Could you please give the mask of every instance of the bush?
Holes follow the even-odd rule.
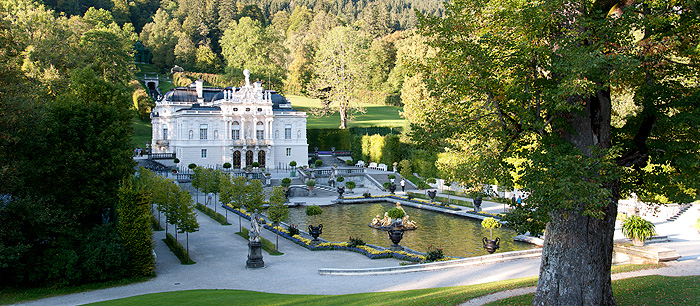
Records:
[[[232,167],[231,163],[227,162],[226,161],[223,165],[223,168],[228,169]]]
[[[352,159],[349,159],[345,161],[345,164],[349,166],[355,165],[354,164]]]
[[[314,187],[316,185],[316,181],[313,179],[308,179],[305,184],[306,184],[306,186],[310,187]]]
[[[176,257],[180,260],[181,264],[192,264],[197,263],[188,258],[186,249],[169,233],[166,234],[166,239],[163,240]]]
[[[297,162],[295,161],[291,161],[289,165],[291,166],[289,167],[295,167],[297,166]]]
[[[365,245],[366,243],[360,238],[362,237],[354,237],[350,236],[349,239],[348,245],[351,247],[355,247]]]
[[[392,184],[389,182],[384,182],[383,185],[382,185],[384,189],[388,190]]]
[[[340,176],[342,177],[339,177],[335,180],[340,183],[344,181],[345,180],[344,177]]]
[[[283,187],[287,188],[288,187],[291,185],[291,179],[287,177],[288,178],[283,178],[280,183],[280,186]]]
[[[293,224],[290,224],[287,229],[289,233],[289,236],[293,236],[301,234],[297,226]]]
[[[630,239],[635,240],[641,241],[643,243],[646,239],[656,235],[655,226],[653,223],[638,216],[630,216],[625,219],[622,223],[622,232],[624,236]]]
[[[323,211],[322,210],[318,205],[310,205],[312,206],[307,206],[305,212],[307,216],[314,216],[322,214]]]
[[[174,161],[175,164],[179,164],[180,162],[181,161],[177,158],[175,158]]]
[[[387,212],[387,213],[390,218],[395,219],[400,219],[404,217],[405,216],[405,212],[401,209],[396,207],[391,209]]]
[[[392,174],[390,174],[389,176],[388,174],[388,179],[392,180],[390,179],[396,179],[396,176]]]
[[[163,229],[155,216],[151,215],[151,226],[154,232],[155,231],[163,231]]]
[[[203,212],[205,214],[221,224],[222,225],[230,225],[232,224],[228,223],[225,216],[205,206],[198,202],[195,206],[198,210]]]
[[[322,166],[323,162],[322,160],[318,159],[314,161],[314,163],[316,167],[318,167]]]
[[[408,177],[413,176],[412,168],[411,166],[411,162],[408,160],[403,160],[398,163],[399,172],[402,177]]]
[[[351,190],[355,188],[356,187],[356,183],[353,181],[347,181],[345,184],[346,187]]]
[[[440,248],[430,246],[426,253],[426,261],[431,262],[437,261],[443,258],[444,258],[443,250]]]
[[[253,162],[251,165],[252,167],[257,168],[260,166],[259,162]]]
[[[363,194],[363,197],[368,198],[372,197],[371,196],[371,193],[369,191],[365,191]]]
[[[188,166],[188,168],[192,170],[198,166],[194,163],[190,163]]]

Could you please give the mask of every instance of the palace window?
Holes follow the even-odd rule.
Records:
[[[239,140],[240,138],[240,126],[238,122],[236,120],[232,125],[232,139],[235,140]]]
[[[263,140],[264,138],[264,124],[261,122],[257,122],[256,127],[256,138],[259,140]]]
[[[163,139],[166,140],[168,139],[168,128],[163,128]]]
[[[286,156],[289,157],[291,156],[291,151],[292,149],[290,148],[286,148]]]
[[[285,125],[285,139],[291,139],[292,133],[292,126],[290,124],[286,124],[288,125]]]
[[[201,152],[201,158],[206,158],[207,156],[207,149],[202,149]]]
[[[207,138],[207,133],[208,125],[204,124],[203,124],[201,125],[200,126],[200,139],[202,140],[206,140]]]

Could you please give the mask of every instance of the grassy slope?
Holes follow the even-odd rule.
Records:
[[[150,294],[122,299],[96,303],[96,305],[186,305],[194,304],[201,305],[227,305],[231,304],[244,305],[354,305],[362,306],[373,305],[454,305],[476,297],[500,291],[536,285],[537,277],[524,278],[467,286],[436,288],[389,292],[379,292],[339,295],[287,295],[238,290],[193,290]],[[613,273],[617,273],[659,267],[659,265],[624,265],[612,267]]]
[[[370,104],[361,105],[366,109],[366,114],[357,114],[355,118],[348,123],[348,127],[368,127],[373,126],[396,127],[403,127],[406,123],[405,119],[401,118],[398,112],[402,110],[401,107]],[[338,128],[340,124],[340,116],[337,112],[332,115],[318,118],[310,114],[307,123],[307,128],[327,128],[331,129]],[[308,98],[303,96],[287,95],[286,97],[291,101],[292,107],[296,110],[308,112],[310,108],[322,106],[320,100]]]
[[[137,147],[145,148],[146,143],[150,144],[152,135],[151,130],[151,126],[150,122],[145,122],[140,120],[137,115],[135,111],[134,112],[132,119],[133,134],[132,141],[132,146]]]
[[[700,276],[675,277],[655,275],[625,279],[613,281],[612,285],[615,298],[617,305],[700,305]],[[494,306],[503,305],[531,305],[533,300],[534,294],[527,294],[497,301],[486,305]]]

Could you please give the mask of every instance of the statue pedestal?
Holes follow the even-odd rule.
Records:
[[[246,263],[246,268],[260,268],[264,267],[264,263],[262,253],[262,242],[249,242],[249,250],[248,259]]]
[[[393,245],[388,248],[392,251],[402,251],[405,249],[402,246],[398,245]]]

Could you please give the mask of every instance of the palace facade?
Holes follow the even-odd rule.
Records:
[[[256,162],[268,169],[285,168],[292,160],[304,165],[308,158],[308,147],[306,135],[306,113],[294,110],[286,98],[274,91],[263,89],[260,82],[250,84],[248,70],[243,71],[247,81],[244,87],[212,88],[204,88],[200,79],[188,87],[179,87],[163,95],[151,112],[152,134],[152,153],[175,153],[183,168],[193,162],[199,166],[218,168],[228,161],[235,168],[244,168]]]

